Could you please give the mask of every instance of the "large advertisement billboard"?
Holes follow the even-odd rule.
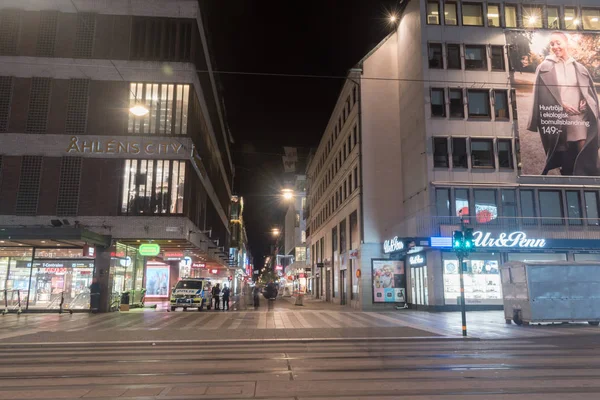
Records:
[[[404,265],[404,261],[384,259],[372,259],[372,270],[373,300],[374,303],[383,303],[406,302],[406,279]]]
[[[516,101],[518,116],[521,162],[521,174],[529,175],[600,176],[599,139],[599,109],[597,87],[600,83],[600,35],[576,32],[546,31],[506,31],[508,53],[513,71],[511,75],[512,83],[516,91]]]

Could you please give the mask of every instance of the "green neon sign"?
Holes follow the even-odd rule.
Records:
[[[160,252],[160,247],[158,244],[154,243],[149,243],[151,244],[144,244],[140,245],[139,250],[139,254],[143,256],[157,256]]]

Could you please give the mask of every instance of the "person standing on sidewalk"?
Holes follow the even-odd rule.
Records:
[[[223,311],[229,311],[230,290],[225,283],[222,293],[223,301]]]
[[[215,310],[219,310],[219,308],[220,298],[219,298],[221,291],[220,286],[221,285],[217,283],[213,288],[212,291],[212,296],[214,300],[214,306]]]
[[[259,307],[259,298],[260,290],[257,284],[253,289],[252,294],[253,292],[253,299],[254,307],[257,308]]]
[[[97,313],[99,309],[100,303],[100,285],[97,278],[95,277],[94,277],[91,284],[89,288],[90,290],[90,308],[92,313]]]

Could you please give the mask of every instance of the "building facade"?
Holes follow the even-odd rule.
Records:
[[[598,44],[600,9],[596,1],[584,0],[568,4],[550,0],[541,5],[527,2],[438,1],[412,0],[403,2],[403,11],[393,32],[358,64],[356,73],[350,74],[318,151],[309,168],[311,217],[310,242],[315,248],[314,266],[324,285],[325,299],[351,287],[344,275],[344,251],[359,249],[355,268],[362,270],[358,279],[358,307],[379,307],[379,303],[407,301],[412,307],[432,309],[455,309],[459,304],[458,262],[451,249],[451,233],[464,223],[474,229],[476,248],[466,263],[465,298],[470,307],[501,307],[502,299],[499,265],[512,260],[569,261],[598,260],[598,197],[600,186],[597,167],[598,104],[595,86],[600,82]],[[356,204],[344,196],[342,206],[335,206],[348,172],[339,173],[339,159],[344,160],[344,139],[355,122],[359,136],[356,158],[359,174]],[[356,209],[358,213],[360,244],[342,247],[340,225]],[[343,118],[347,95],[355,85],[358,89],[357,120],[340,124],[339,115]],[[336,132],[340,130],[343,139],[335,141]],[[564,65],[569,73],[557,74]]]
[[[232,275],[233,293],[239,294],[244,284],[249,282],[253,274],[252,258],[249,250],[248,241],[243,215],[244,211],[244,201],[242,196],[232,196],[230,229],[231,235],[229,253],[230,266],[233,270],[234,274]]]
[[[73,308],[90,306],[88,287],[93,276],[99,279],[102,291],[102,308],[106,310],[111,294],[134,289],[150,300],[165,300],[172,286],[183,276],[211,276],[217,280],[228,278],[229,212],[234,169],[229,148],[230,139],[212,67],[200,2],[182,0],[123,2],[67,1],[44,2],[11,0],[0,3],[0,229],[0,289],[19,290],[23,309],[52,309],[61,295]],[[83,253],[91,245],[95,253]]]

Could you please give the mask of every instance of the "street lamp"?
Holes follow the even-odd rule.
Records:
[[[281,194],[282,192],[282,197],[286,200],[290,200],[293,198],[294,194],[293,190],[291,189],[282,189]]]
[[[391,23],[395,23],[397,20],[397,19],[396,15],[393,14],[389,16],[389,20]]]
[[[149,112],[148,108],[140,104],[138,104],[130,108],[130,112],[136,116],[140,117],[143,116],[147,115]]]
[[[280,235],[280,230],[277,228],[273,228],[271,232],[274,237],[276,237]]]

